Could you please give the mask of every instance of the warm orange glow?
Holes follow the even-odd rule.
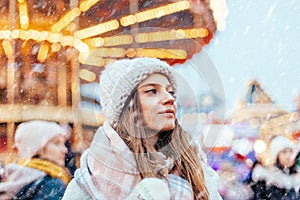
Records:
[[[79,7],[82,12],[84,12],[88,10],[89,9],[98,2],[101,0],[86,0],[81,2],[80,1],[80,5]]]
[[[74,39],[73,45],[79,52],[83,53],[85,52],[89,52],[89,48],[87,44],[78,39]]]
[[[10,41],[6,40],[3,40],[2,43],[3,48],[6,56],[9,58],[13,56],[13,49]]]
[[[133,37],[130,35],[123,35],[119,36],[116,36],[103,38],[104,40],[104,46],[114,46],[130,44],[133,42]]]
[[[141,49],[136,49],[136,56],[139,57],[149,57],[165,59],[185,59],[187,58],[187,54],[186,51],[179,49],[147,49],[139,48]]]
[[[37,60],[40,62],[44,62],[47,57],[48,52],[49,50],[49,46],[46,44],[42,44],[40,48],[38,53]]]
[[[49,33],[47,39],[49,42],[53,43],[62,42],[63,39],[63,35],[59,33]]]
[[[12,40],[13,39],[15,39],[19,38],[20,32],[19,30],[13,30],[11,33]]]
[[[101,37],[95,37],[97,38],[87,39],[84,41],[88,46],[92,48],[95,47],[100,47],[104,45],[104,39]]]
[[[172,3],[167,5],[152,9],[147,10],[145,11],[139,12],[133,15],[129,15],[121,18],[120,22],[122,26],[128,26],[133,24],[136,23],[147,21],[152,19],[159,18],[163,16],[170,15],[170,14],[185,10],[190,8],[190,4],[189,1],[180,1],[178,2]]]
[[[147,33],[141,33],[137,34],[135,38],[136,42],[140,43],[153,42],[158,41],[177,40],[189,38],[191,38],[206,37],[208,34],[209,33],[207,29],[203,28],[196,28],[198,29],[175,30],[177,31],[171,30],[173,31],[163,31]]]
[[[61,49],[61,45],[59,43],[55,43],[51,45],[51,49],[53,52],[57,52]]]
[[[19,15],[21,28],[24,30],[28,29],[29,25],[28,11],[27,4],[26,2],[22,2],[22,5],[20,2],[18,6],[19,8]]]
[[[86,58],[84,58],[81,56],[79,57],[84,59],[79,59],[82,64],[90,65],[95,66],[104,66],[105,62],[105,61],[102,57],[96,56],[92,54],[90,55]]]
[[[8,30],[3,30],[1,31],[0,32],[0,39],[9,39],[11,34],[12,33]]]
[[[90,82],[92,82],[96,80],[96,76],[95,73],[90,71],[86,69],[81,69],[79,72],[79,76],[80,78]]]
[[[90,53],[94,55],[94,56],[101,57],[122,57],[124,56],[126,51],[125,50],[124,48],[96,48]]]
[[[66,37],[62,37],[61,44],[63,46],[73,46],[74,42],[74,38],[71,36],[64,36]]]
[[[84,39],[101,34],[109,31],[117,29],[119,26],[119,24],[117,20],[113,20],[104,23],[98,24],[98,25],[87,28],[77,31],[74,33],[74,37],[81,39]]]
[[[52,26],[51,31],[55,33],[58,33],[59,32],[72,22],[73,20],[81,14],[81,10],[80,12],[79,8],[75,8],[70,11],[64,16],[56,23]]]
[[[37,41],[39,38],[40,32],[39,32],[35,30],[29,30],[28,33],[28,39],[32,39]]]
[[[39,32],[39,34],[37,40],[39,42],[46,40],[48,38],[49,32],[45,31],[41,31],[43,32]]]
[[[28,32],[23,30],[20,30],[19,37],[20,39],[24,40],[28,40]]]

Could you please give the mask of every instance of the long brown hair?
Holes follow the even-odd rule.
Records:
[[[141,112],[141,108],[137,89],[131,96],[131,97],[125,105],[120,117],[118,125],[116,129],[120,136],[128,146],[134,154],[137,164],[138,169],[142,178],[151,177],[167,178],[168,171],[164,168],[159,166],[164,166],[165,161],[160,155],[162,152],[166,157],[174,159],[174,166],[180,173],[182,178],[188,181],[192,188],[194,195],[194,199],[209,199],[209,195],[204,182],[204,176],[202,168],[200,164],[200,158],[198,147],[193,141],[190,135],[185,131],[182,128],[176,119],[174,130],[163,132],[159,134],[159,138],[156,144],[152,144],[146,135],[147,129],[143,124]]]

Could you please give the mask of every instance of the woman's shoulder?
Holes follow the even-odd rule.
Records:
[[[68,185],[63,197],[62,200],[72,200],[76,199],[85,200],[91,199],[91,198],[85,190],[79,186],[77,182],[76,182],[74,178]]]

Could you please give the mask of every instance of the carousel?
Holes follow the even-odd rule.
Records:
[[[8,162],[12,160],[14,152],[14,131],[20,122],[36,119],[48,120],[70,125],[73,133],[71,138],[73,150],[77,152],[82,151],[85,138],[85,128],[100,126],[105,118],[102,114],[96,85],[99,81],[99,76],[106,65],[116,59],[139,57],[154,57],[164,60],[170,64],[183,63],[196,53],[201,51],[202,47],[210,42],[218,27],[222,27],[223,22],[218,15],[223,8],[209,0],[155,1],[135,0],[54,0],[2,0],[0,4],[1,17],[0,22],[0,111],[1,162]],[[91,94],[87,94],[85,88],[95,87]]]

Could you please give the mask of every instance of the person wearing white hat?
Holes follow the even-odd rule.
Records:
[[[0,183],[0,199],[53,199],[51,200],[61,199],[63,195],[70,178],[69,173],[64,167],[65,157],[67,150],[64,144],[66,139],[67,131],[66,129],[54,122],[38,120],[32,120],[34,121],[23,122],[17,127],[15,135],[15,146],[18,151],[19,160],[18,163],[12,163],[5,166],[4,170],[5,172],[4,181]]]
[[[199,148],[187,132],[182,129],[176,118],[176,83],[173,69],[166,62],[153,58],[135,58],[115,61],[106,67],[101,76],[100,83],[100,98],[102,109],[106,117],[106,121],[98,130],[89,149],[85,151],[81,158],[80,168],[75,172],[75,176],[68,186],[64,196],[62,200],[75,199],[163,199],[221,199],[218,190],[218,176],[205,162],[200,155]]]
[[[254,193],[253,199],[285,199],[289,200],[300,199],[300,169],[297,165],[295,161],[296,151],[296,147],[293,141],[288,138],[284,136],[279,135],[271,138],[269,146],[269,152],[271,161],[269,165],[265,166],[258,164],[253,168],[252,177],[253,183],[250,185]]]

